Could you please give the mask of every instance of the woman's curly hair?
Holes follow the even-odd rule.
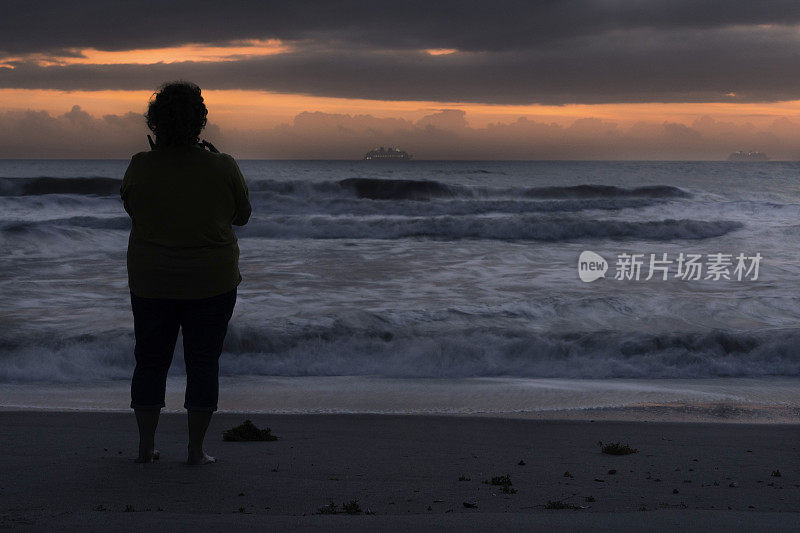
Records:
[[[199,86],[187,81],[176,81],[163,84],[151,98],[145,116],[148,128],[156,135],[156,146],[188,146],[198,143],[200,133],[207,123],[207,111]]]

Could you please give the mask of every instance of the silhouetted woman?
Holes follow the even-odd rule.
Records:
[[[127,255],[128,276],[134,320],[136,365],[131,384],[131,406],[135,411],[140,437],[138,462],[152,462],[160,457],[154,446],[154,436],[161,408],[165,406],[165,387],[178,333],[182,329],[187,381],[184,406],[188,412],[188,464],[204,464],[216,461],[204,452],[203,440],[218,400],[218,362],[241,280],[238,264],[239,249],[232,225],[246,225],[251,212],[247,186],[235,160],[230,155],[218,153],[209,143],[198,144],[199,134],[206,124],[207,110],[199,87],[186,81],[164,84],[150,101],[146,116],[148,128],[156,135],[152,150],[133,155],[119,192],[132,222]]]

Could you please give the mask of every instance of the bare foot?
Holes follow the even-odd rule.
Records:
[[[187,465],[203,465],[207,464],[216,463],[216,458],[209,455],[203,452],[199,454],[194,454],[190,452],[187,461]]]
[[[160,452],[157,450],[152,450],[144,453],[140,451],[140,456],[134,461],[137,463],[151,463],[160,460]]]

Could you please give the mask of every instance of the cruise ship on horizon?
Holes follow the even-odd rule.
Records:
[[[392,147],[385,148],[381,146],[381,147],[373,149],[366,153],[363,159],[366,160],[377,160],[381,161],[386,160],[409,160],[413,157],[408,152]]]

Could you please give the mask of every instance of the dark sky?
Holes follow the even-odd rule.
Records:
[[[0,56],[18,58],[8,62],[16,68],[0,68],[0,88],[85,90],[152,89],[165,79],[190,78],[206,89],[256,89],[309,95],[394,100],[422,100],[517,104],[542,103],[551,104],[629,102],[714,102],[718,101],[765,102],[800,98],[800,1],[762,1],[608,0],[546,1],[308,2],[185,1],[171,2],[67,2],[6,0],[0,22]],[[148,65],[127,64],[42,66],[25,55],[37,53],[53,57],[75,55],[80,49],[123,50],[171,46],[189,43],[227,43],[235,39],[280,39],[291,46],[290,53],[242,58],[238,61]],[[460,53],[436,56],[423,52],[431,48],[457,49]]]

